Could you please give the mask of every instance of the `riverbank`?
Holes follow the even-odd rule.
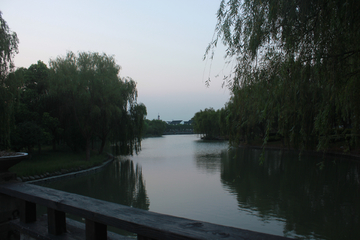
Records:
[[[250,144],[239,144],[239,147],[244,147],[260,149],[280,150],[293,151],[315,154],[320,156],[325,155],[341,157],[350,158],[358,160],[360,160],[360,149],[357,149],[349,151],[344,151],[344,149],[343,144],[333,144],[329,149],[325,151],[307,150],[302,150],[290,147],[285,147],[281,141],[272,141],[267,143],[267,145],[263,146],[263,142],[257,141],[259,142],[254,142]]]
[[[80,168],[78,169],[66,170],[59,172],[59,171],[52,174],[46,174],[39,176],[21,177],[23,178],[19,177],[16,179],[19,181],[31,183],[39,183],[56,181],[67,178],[65,179],[76,177],[87,174],[91,174],[99,171],[109,164],[115,159],[112,155],[109,155],[107,159],[101,164],[96,166],[85,169]]]
[[[10,172],[16,173],[18,181],[29,182],[34,182],[41,181],[44,179],[49,179],[50,181],[64,177],[69,177],[81,175],[87,173],[96,172],[113,160],[113,156],[109,154],[104,154],[100,155],[93,153],[90,161],[85,161],[85,153],[75,153],[65,150],[59,151],[45,150],[40,154],[34,154],[32,158],[21,162],[10,169]],[[325,155],[349,158],[356,160],[360,160],[360,150],[355,150],[348,152],[344,152],[340,145],[327,151],[322,152],[311,150],[303,150],[302,152],[314,154],[321,156]],[[244,147],[248,148],[277,150],[294,151],[301,152],[299,149],[284,147],[281,141],[271,141],[264,147],[262,146],[262,142],[253,142],[250,144],[240,144],[239,147]]]
[[[49,149],[44,149],[40,154],[38,153],[33,154],[29,159],[24,160],[16,165],[10,168],[9,171],[16,174],[19,181],[35,181],[40,179],[57,177],[59,176],[85,172],[90,169],[95,169],[102,166],[106,162],[113,159],[113,156],[109,154],[98,154],[94,152],[91,157],[89,161],[85,161],[85,152],[79,152],[75,153],[71,151],[64,149],[56,151],[53,151]]]

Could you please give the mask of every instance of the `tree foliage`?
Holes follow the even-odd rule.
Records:
[[[65,134],[70,134],[69,138],[71,139],[73,135],[71,129],[77,129],[85,141],[84,145],[89,159],[90,153],[92,139],[97,136],[101,141],[101,146],[98,152],[102,152],[106,141],[110,139],[114,142],[119,143],[122,149],[126,149],[127,153],[132,153],[133,149],[138,150],[142,134],[141,130],[143,123],[143,119],[146,114],[146,108],[143,104],[138,105],[136,100],[137,96],[136,84],[131,78],[121,79],[118,75],[121,67],[116,64],[114,57],[103,54],[82,52],[76,55],[70,51],[64,58],[59,57],[55,60],[50,60],[50,66],[52,75],[51,82],[50,95],[60,100],[59,113],[67,119],[62,118],[65,124],[70,127],[65,128]],[[72,142],[73,148],[78,146],[76,142]]]
[[[39,61],[28,68],[20,68],[13,72],[14,67],[12,59],[17,50],[19,41],[16,34],[10,30],[0,11],[0,149],[7,149],[11,148],[18,151],[26,147],[30,154],[36,145],[40,151],[42,144],[51,141],[54,149],[62,140],[75,151],[80,148],[86,149],[87,160],[90,156],[90,150],[94,141],[100,141],[99,153],[103,151],[106,142],[110,140],[119,145],[124,152],[132,154],[133,150],[138,151],[140,147],[141,139],[143,132],[144,118],[147,114],[145,105],[137,103],[137,94],[136,83],[130,78],[119,78],[120,66],[116,64],[115,59],[111,56],[104,54],[82,52],[77,55],[69,51],[65,58],[60,57],[50,61],[50,70],[43,62]]]
[[[201,110],[194,115],[193,120],[193,125],[195,133],[199,134],[201,135],[203,139],[218,139],[224,137],[224,132],[222,128],[221,121],[222,111],[224,111],[224,109],[215,111],[213,108],[206,108],[205,111]]]
[[[55,107],[49,103],[49,68],[42,62],[38,60],[37,64],[32,64],[28,69],[22,68],[17,69],[14,73],[8,74],[12,79],[12,81],[17,83],[17,88],[20,89],[18,99],[18,104],[14,114],[14,129],[11,136],[11,144],[13,149],[18,151],[25,147],[30,154],[31,154],[36,145],[41,152],[41,145],[54,138],[53,134],[55,130],[51,128],[50,123],[55,121],[58,119],[52,120],[50,119],[52,118],[48,112]]]
[[[13,68],[13,64],[12,60],[14,56],[18,50],[18,43],[19,41],[15,32],[11,32],[6,22],[2,17],[2,14],[0,10],[0,148],[9,148],[10,144],[11,129],[13,128],[13,121],[14,111],[18,97],[19,93],[16,82],[14,81],[13,76],[9,78],[9,73]]]
[[[18,45],[19,41],[15,32],[11,32],[6,22],[2,17],[2,13],[0,10],[0,79],[2,82],[7,75],[9,70],[11,70],[14,66],[12,60],[14,56],[18,51]]]
[[[116,63],[114,57],[103,54],[82,52],[77,55],[71,52],[64,57],[60,57],[50,61],[50,69],[41,60],[27,68],[20,68],[8,74],[4,81],[7,91],[13,104],[11,117],[7,116],[13,124],[2,128],[11,133],[11,138],[6,148],[11,148],[17,151],[25,148],[31,154],[36,146],[40,152],[42,145],[51,143],[54,149],[61,143],[68,145],[73,151],[86,150],[88,160],[90,156],[90,150],[97,148],[99,153],[103,152],[106,143],[110,141],[121,148],[121,154],[131,154],[140,150],[141,140],[144,130],[144,120],[147,113],[145,105],[137,103],[137,91],[135,81],[130,78],[120,78],[119,74],[120,68]],[[5,145],[3,137],[0,144]],[[6,100],[0,104],[7,104]]]
[[[272,132],[282,137],[285,145],[295,147],[323,150],[327,149],[331,142],[338,140],[347,141],[347,151],[359,145],[360,123],[360,99],[358,95],[360,87],[360,50],[359,46],[360,32],[360,2],[355,0],[313,0],[309,1],[289,0],[278,1],[268,0],[257,1],[241,0],[222,0],[217,15],[218,22],[216,26],[214,39],[207,48],[206,55],[211,57],[219,41],[226,45],[226,57],[235,62],[234,71],[230,79],[229,86],[233,94],[227,106],[227,120],[230,139],[234,142],[251,139],[254,132],[264,135],[265,143]]]
[[[155,120],[157,119],[150,120],[146,119],[145,122],[145,136],[162,136],[165,131],[166,127],[167,127],[167,123],[161,120]]]

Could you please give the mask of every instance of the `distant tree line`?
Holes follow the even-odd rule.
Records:
[[[306,149],[326,150],[335,142],[342,141],[346,152],[359,147],[360,125],[360,50],[359,46],[360,32],[360,1],[322,0],[300,1],[291,0],[275,1],[268,0],[260,1],[222,0],[217,15],[218,20],[213,41],[209,45],[205,56],[211,58],[219,41],[225,43],[227,57],[235,66],[231,75],[224,77],[224,82],[231,91],[231,98],[222,111],[224,115],[219,123],[225,123],[225,129],[232,143],[250,142],[257,138],[262,138],[265,144],[272,135],[278,136],[285,146]]]
[[[145,119],[144,126],[144,135],[145,137],[154,136],[162,136],[165,131],[167,124],[165,121],[159,120],[154,119],[152,120]]]
[[[145,105],[137,103],[137,94],[136,83],[130,78],[119,78],[120,66],[116,64],[115,59],[105,54],[83,52],[76,54],[68,52],[66,56],[50,60],[50,69],[43,62],[39,61],[28,68],[20,68],[13,72],[12,56],[17,52],[18,40],[16,34],[11,32],[0,14],[1,26],[1,39],[7,41],[1,41],[1,49],[0,110],[1,114],[0,123],[0,149],[12,149],[18,151],[26,149],[30,154],[36,146],[40,151],[42,145],[51,143],[55,150],[59,144],[64,143],[74,151],[81,150],[86,150],[86,158],[90,159],[90,151],[94,146],[93,142],[99,142],[97,149],[99,153],[103,152],[105,144],[109,141],[119,146],[123,154],[131,154],[139,149],[143,132],[144,120],[147,113]]]
[[[192,133],[193,127],[192,125],[182,124],[171,125],[166,122],[162,120],[155,120],[157,119],[150,120],[146,119],[144,123],[144,136],[146,137],[157,136],[161,136],[164,134],[186,133]]]

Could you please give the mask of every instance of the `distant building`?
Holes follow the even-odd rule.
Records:
[[[188,121],[184,121],[184,125],[192,125],[192,122],[194,121],[190,120]]]
[[[182,124],[180,123],[184,120],[171,120],[173,121],[167,123],[170,125],[175,125]]]

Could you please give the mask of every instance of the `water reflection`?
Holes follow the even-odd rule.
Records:
[[[216,173],[220,172],[221,164],[221,151],[227,148],[227,142],[223,141],[209,141],[197,140],[199,141],[195,141],[195,147],[194,151],[195,155],[195,161],[197,169],[201,170],[202,172],[211,173]]]
[[[310,238],[315,238],[338,239],[360,239],[360,232],[358,227],[360,223],[360,201],[359,164],[351,163],[347,160],[337,161],[328,159],[322,169],[315,164],[320,161],[319,157],[307,155],[298,160],[298,154],[290,151],[266,151],[263,165],[258,164],[261,150],[240,148],[235,150],[223,151],[221,161],[221,180],[225,189],[237,196],[239,210],[248,210],[265,221],[273,218],[285,221],[284,230],[284,235],[294,235]]]
[[[82,195],[129,206],[147,210],[149,209],[150,202],[147,195],[141,167],[137,164],[135,166],[133,161],[128,159],[116,161],[105,169],[95,174],[88,175],[70,179],[50,183],[43,185],[45,186],[49,185],[53,188]]]
[[[99,173],[58,182],[51,183],[51,186],[62,190],[161,213],[272,234],[309,239],[360,239],[360,192],[360,162],[351,162],[346,160],[326,159],[325,164],[322,168],[318,165],[323,159],[317,156],[305,155],[299,161],[299,156],[296,152],[270,150],[265,152],[265,159],[263,165],[258,164],[261,150],[240,148],[227,150],[227,142],[206,142],[198,140],[195,135],[170,135],[160,138],[150,138],[143,141],[141,154],[121,158]]]

